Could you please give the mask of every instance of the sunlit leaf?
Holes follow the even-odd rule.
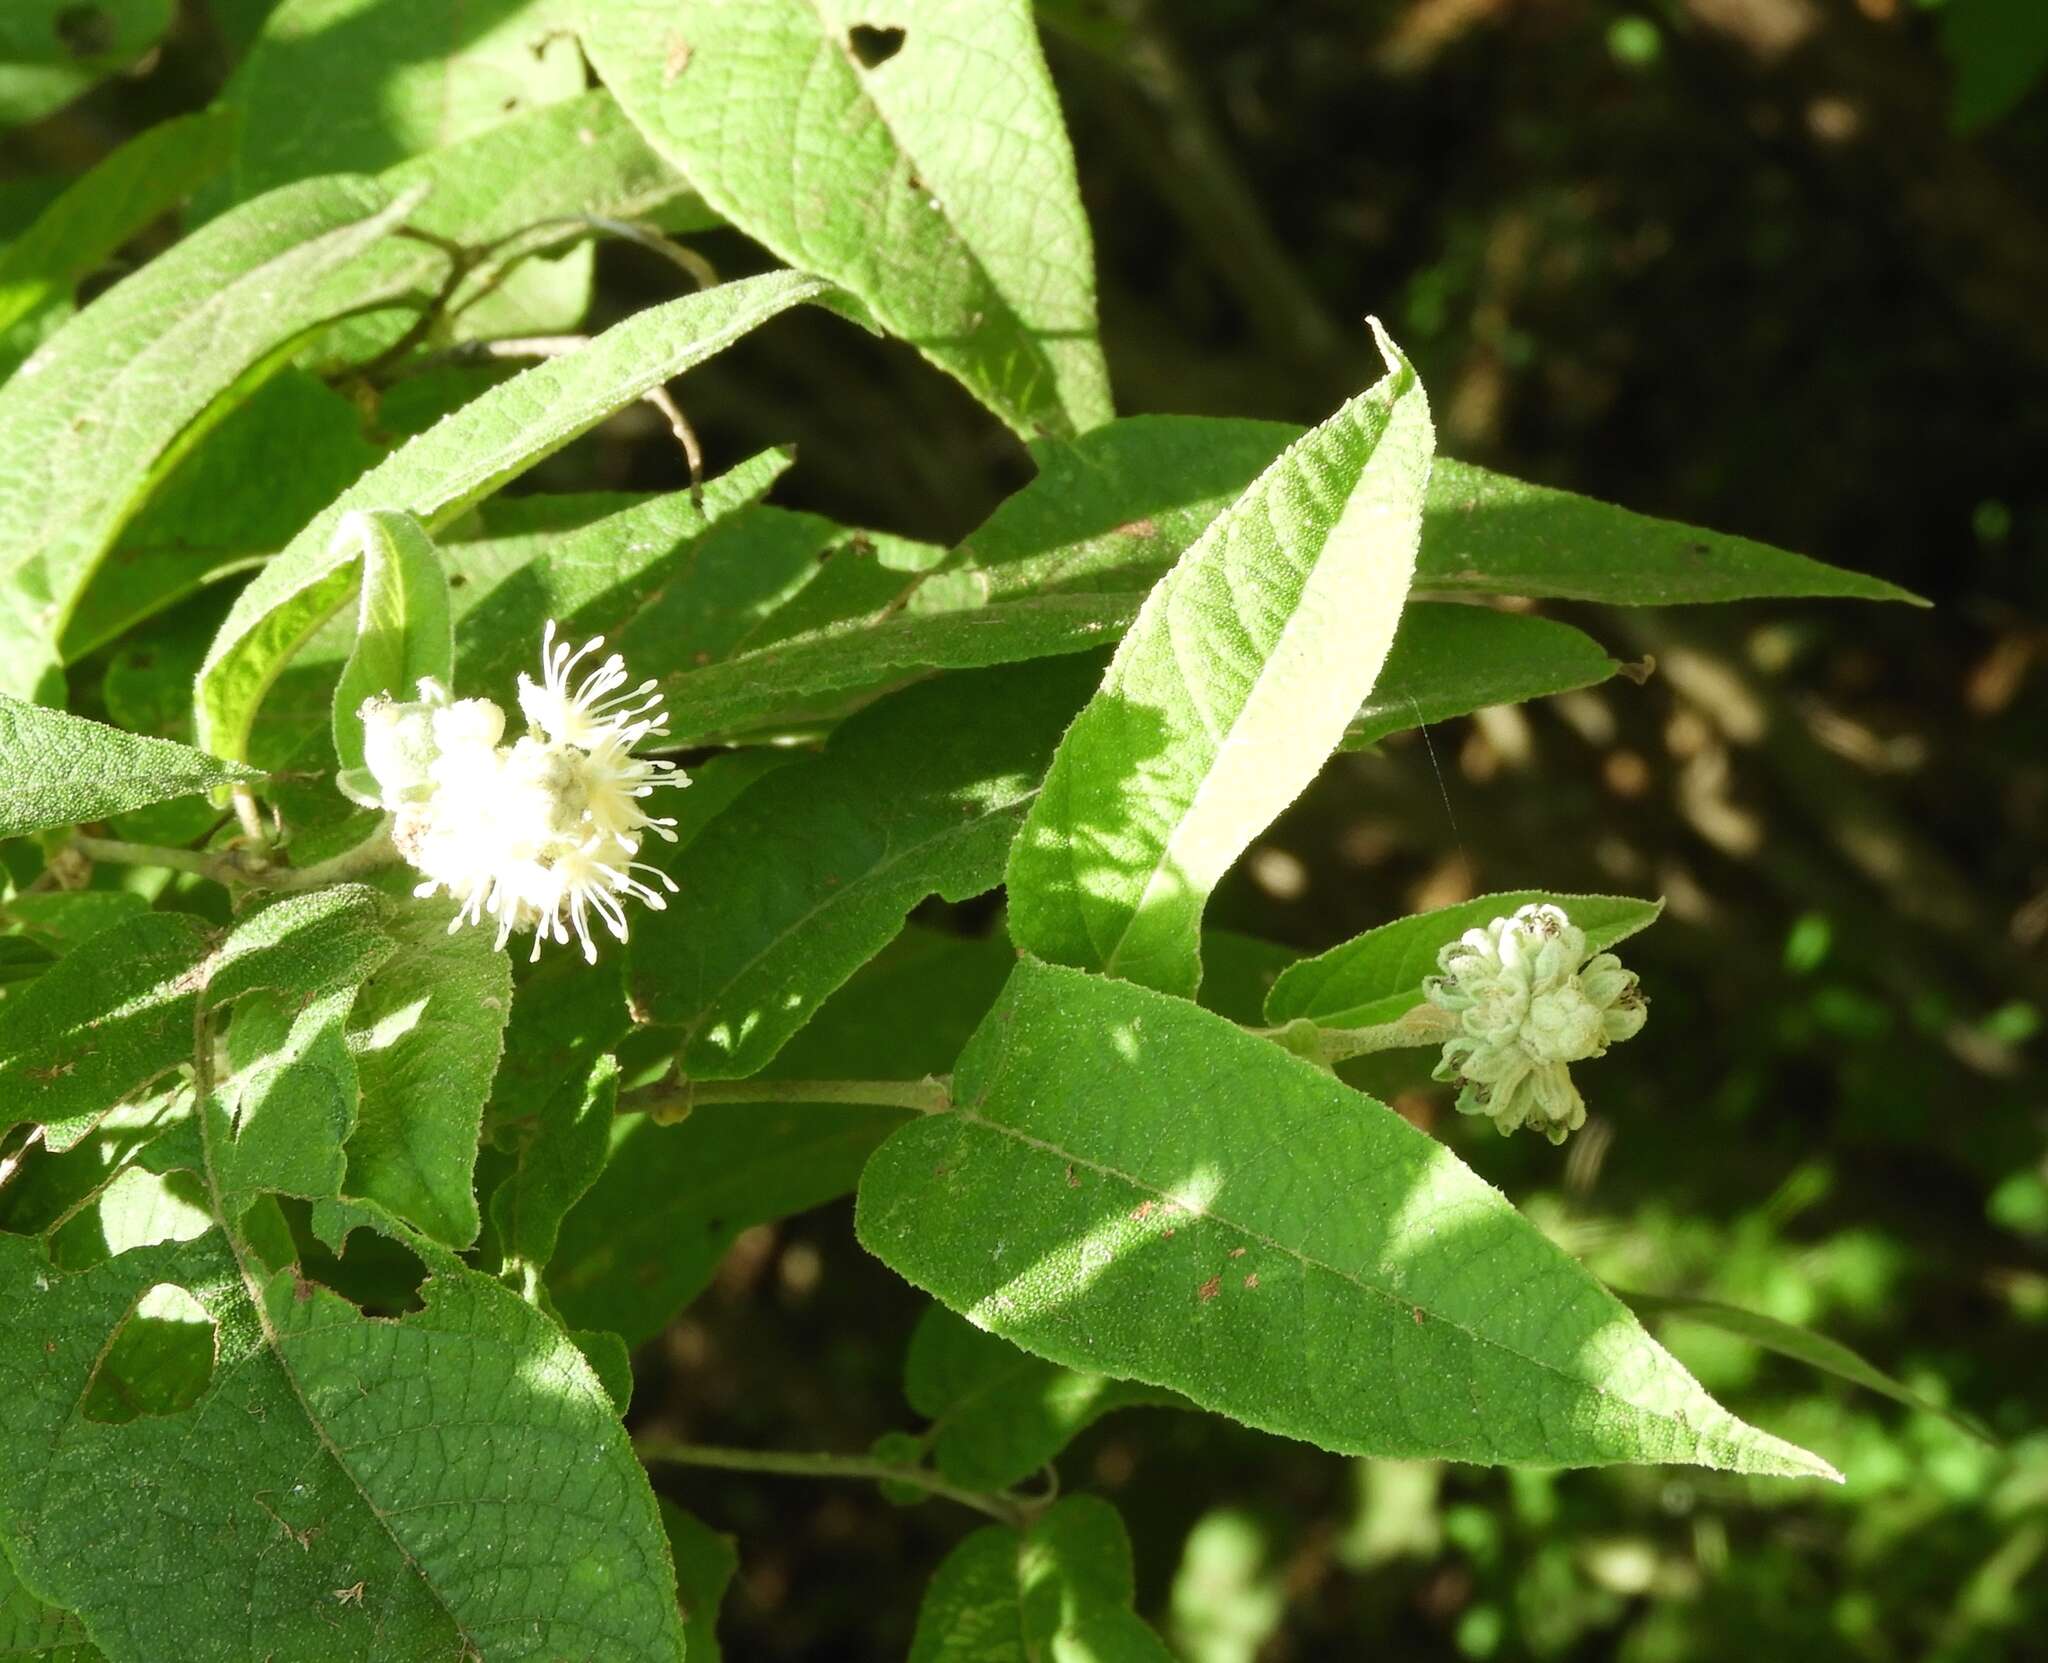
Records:
[[[1213,1014],[1131,984],[1025,960],[954,1071],[954,1110],[913,1121],[877,1150],[862,1178],[856,1225],[869,1250],[977,1324],[1059,1364],[1164,1386],[1247,1423],[1349,1453],[1550,1466],[1672,1461],[1784,1476],[1836,1476],[1826,1462],[1740,1422],[1716,1404],[1602,1286],[1438,1142],[1324,1072]]]

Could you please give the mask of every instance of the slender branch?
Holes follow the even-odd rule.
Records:
[[[106,863],[155,867],[190,872],[221,882],[259,883],[271,867],[267,858],[241,849],[195,850],[127,842],[75,834],[70,846],[91,860]]]
[[[1301,1017],[1279,1027],[1250,1030],[1300,1056],[1326,1066],[1385,1050],[1438,1045],[1451,1038],[1457,1029],[1453,1016],[1435,1006],[1424,1002],[1387,1023],[1354,1028],[1327,1028]]]
[[[280,864],[261,851],[238,848],[195,850],[127,842],[76,834],[70,846],[91,860],[116,864],[145,866],[190,872],[226,885],[237,884],[283,892],[301,891],[348,880],[394,863],[398,857],[390,842],[388,823],[368,841],[325,862],[297,870]]]
[[[788,1476],[897,1482],[958,1503],[1019,1529],[1030,1523],[1034,1510],[1032,1504],[1007,1495],[976,1491],[950,1483],[928,1468],[865,1457],[783,1451],[758,1451],[724,1446],[694,1445],[664,1438],[644,1437],[635,1441],[636,1452],[643,1463],[700,1467]]]
[[[657,1125],[681,1123],[698,1106],[709,1104],[768,1103],[830,1104],[896,1107],[930,1114],[950,1111],[949,1076],[928,1076],[921,1080],[789,1080],[683,1081],[667,1083],[624,1094],[619,1101],[619,1112],[646,1112]]]

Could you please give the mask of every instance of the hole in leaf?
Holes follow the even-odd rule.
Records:
[[[125,1316],[89,1382],[81,1407],[86,1420],[120,1425],[143,1417],[173,1415],[193,1407],[206,1394],[214,1373],[218,1335],[214,1320],[188,1291],[173,1284],[159,1284],[147,1290]]]
[[[895,57],[905,44],[906,32],[902,27],[884,27],[862,24],[853,26],[848,33],[847,42],[849,50],[864,69],[875,69]]]
[[[313,1232],[310,1205],[294,1198],[279,1201],[290,1229],[303,1277],[340,1295],[369,1318],[397,1318],[425,1309],[420,1289],[429,1276],[425,1263],[408,1248],[368,1227],[351,1230],[339,1256]]]
[[[78,58],[96,57],[111,52],[118,43],[118,30],[115,18],[103,7],[87,4],[78,4],[63,8],[53,18],[53,31],[58,41],[67,52]]]

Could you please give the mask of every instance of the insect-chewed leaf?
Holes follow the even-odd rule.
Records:
[[[924,1600],[910,1654],[910,1663],[1033,1663],[1042,1658],[1086,1658],[1095,1663],[1171,1663],[1165,1646],[1133,1612],[1134,1580],[1130,1547],[1120,1518],[1109,1504],[1092,1496],[1076,1496],[1060,1501],[1026,1529],[992,1526],[970,1535],[942,1563]]]
[[[583,42],[599,75],[656,149],[673,161],[718,211],[791,264],[832,278],[866,301],[881,324],[957,377],[1018,433],[1074,433],[1109,417],[1107,377],[1096,335],[1093,249],[1060,112],[1025,0],[986,0],[966,10],[945,0],[894,0],[880,9],[856,0],[581,0]],[[863,41],[888,52],[864,62]]]
[[[1344,1453],[1552,1466],[1672,1461],[1774,1475],[1835,1477],[1827,1462],[1746,1425],[1716,1404],[1613,1295],[1442,1145],[1314,1066],[1208,1012],[1134,985],[1025,960],[954,1071],[955,1110],[907,1124],[876,1152],[861,1180],[856,1228],[870,1251],[979,1325],[1057,1363],[1172,1388],[1210,1409]]]
[[[1064,739],[1012,854],[1008,876],[1014,936],[1027,951],[1191,996],[1200,982],[1199,922],[1210,891],[1243,849],[1314,778],[1378,676],[1408,592],[1434,439],[1426,400],[1412,369],[1382,333],[1387,376],[1281,455],[1204,533],[1149,595],[1097,693]]]
[[[1018,1484],[1043,1468],[1077,1435],[1106,1414],[1125,1407],[1152,1405],[1187,1407],[1183,1399],[1153,1387],[1060,1367],[979,1329],[940,1305],[926,1311],[913,1335],[905,1367],[905,1392],[913,1408],[933,1423],[927,1435],[934,1463],[949,1480],[973,1489],[997,1493]]]
[[[372,1663],[467,1655],[506,1660],[618,1655],[674,1663],[683,1656],[672,1569],[652,1497],[603,1388],[568,1337],[509,1290],[442,1254],[431,1258],[422,1309],[397,1321],[373,1320],[286,1265],[271,1269],[217,1228],[191,1240],[133,1248],[75,1274],[55,1271],[32,1240],[0,1234],[0,1505],[9,1520],[8,1550],[37,1588],[82,1617],[114,1663],[343,1655]],[[112,1337],[147,1293],[168,1285],[196,1303],[213,1332],[212,1368],[184,1405],[110,1424],[80,1413]]]

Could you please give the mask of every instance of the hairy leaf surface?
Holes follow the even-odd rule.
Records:
[[[168,740],[145,737],[0,693],[0,837],[13,837],[44,828],[79,824],[131,809],[263,777],[256,771]]]
[[[969,674],[908,689],[846,723],[825,753],[778,770],[752,787],[669,865],[681,891],[664,912],[636,923],[628,949],[632,993],[654,1022],[680,1029],[682,1071],[694,1078],[737,1078],[756,1072],[851,974],[899,932],[908,910],[931,893],[959,901],[995,888],[1024,809],[1036,795],[1060,732],[1082,702],[1095,668],[1091,661],[1059,661]]]
[[[1287,451],[1201,536],[1147,598],[1097,693],[1064,739],[1010,860],[1012,932],[1025,950],[1192,996],[1200,981],[1199,922],[1210,891],[1243,849],[1316,775],[1376,679],[1392,641],[1409,585],[1434,439],[1426,400],[1412,369],[1382,335],[1388,375]]]
[[[1092,245],[1059,108],[1025,0],[992,0],[964,9],[945,0],[748,0],[582,0],[584,44],[598,73],[629,115],[718,211],[793,266],[827,276],[865,300],[881,324],[954,375],[1019,434],[1072,433],[1108,419],[1111,405],[1096,330]],[[892,42],[886,60],[863,61],[863,39]]]
[[[1026,960],[954,1071],[954,1112],[924,1117],[891,1136],[863,1174],[856,1224],[865,1246],[970,1320],[1057,1363],[1165,1386],[1244,1422],[1341,1452],[1546,1466],[1669,1461],[1788,1476],[1836,1476],[1826,1462],[1745,1425],[1718,1406],[1612,1295],[1440,1144],[1327,1074],[1208,1012],[1130,984]]]
[[[1135,1588],[1130,1546],[1121,1520],[1111,1505],[1090,1495],[1064,1498],[1023,1531],[1000,1525],[981,1529],[962,1542],[940,1566],[921,1608],[909,1663],[1036,1663],[1045,1658],[1085,1658],[1094,1663],[1170,1663],[1170,1653],[1131,1609]]]

